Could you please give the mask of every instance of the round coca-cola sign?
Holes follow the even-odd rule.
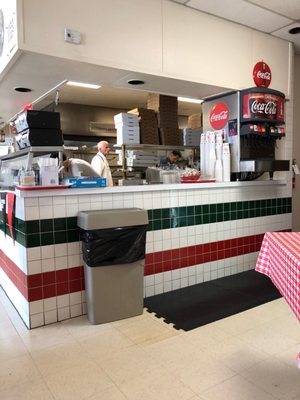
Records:
[[[217,102],[213,107],[210,113],[209,119],[210,121],[210,125],[211,125],[213,129],[217,130],[222,129],[225,127],[228,122],[229,118],[229,111],[228,107],[225,103],[221,102]]]
[[[253,69],[253,79],[256,86],[259,87],[268,88],[271,82],[271,71],[269,67],[265,62],[261,61],[256,63]]]

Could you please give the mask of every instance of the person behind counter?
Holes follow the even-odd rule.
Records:
[[[102,178],[106,178],[106,182],[107,186],[113,186],[113,182],[111,173],[110,168],[108,162],[106,158],[109,152],[109,143],[106,141],[100,141],[97,146],[98,150],[98,152],[93,158],[91,162],[91,164],[95,171],[97,171]]]
[[[70,158],[68,159],[66,155],[63,152],[63,160],[61,168],[59,170],[59,174],[62,179],[67,178],[89,177],[94,178],[100,177],[100,176],[87,161],[83,160],[84,159]],[[58,158],[58,153],[51,153],[50,158]]]
[[[173,165],[178,161],[180,160],[182,156],[180,151],[176,150],[172,150],[174,151],[169,152],[169,154],[165,156],[162,157],[160,161],[160,167],[169,167]]]

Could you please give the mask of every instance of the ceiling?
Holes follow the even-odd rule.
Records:
[[[291,28],[300,27],[300,0],[209,0],[172,0],[172,1],[197,10],[238,23],[289,41],[294,43],[295,52],[300,55],[300,32],[294,35],[289,32]]]

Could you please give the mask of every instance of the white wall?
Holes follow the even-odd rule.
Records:
[[[24,30],[20,30],[19,45],[21,49],[94,64],[119,68],[230,88],[237,89],[253,86],[252,71],[254,64],[262,59],[268,63],[272,71],[271,87],[282,91],[289,97],[290,61],[289,44],[285,41],[222,19],[214,17],[166,0],[91,0],[84,2],[80,0],[43,0],[42,2],[34,0],[22,0],[22,10]],[[65,26],[80,31],[82,35],[82,44],[76,45],[64,42],[64,30]]]

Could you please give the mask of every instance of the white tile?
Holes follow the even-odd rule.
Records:
[[[53,206],[62,205],[66,204],[66,197],[64,196],[58,196],[56,197],[57,196],[53,197]]]
[[[73,305],[81,304],[82,303],[81,292],[81,291],[78,292],[70,293],[70,303],[71,307]]]
[[[42,313],[44,309],[43,306],[43,300],[37,300],[39,301],[34,301],[29,303],[30,313],[30,315],[41,313]]]
[[[41,314],[35,314],[30,316],[30,327],[33,328],[34,328],[45,325],[44,324],[44,313],[39,313]]]
[[[67,243],[67,254],[70,255],[76,255],[82,253],[82,246],[81,242],[75,242],[71,243]]]
[[[39,208],[37,207],[28,207],[26,208],[25,209],[25,220],[27,221],[32,220],[36,220],[40,219]]]
[[[48,258],[50,259],[43,259],[42,262],[42,272],[48,272],[53,271],[55,270],[55,266],[54,259],[52,258]]]
[[[40,260],[41,258],[41,247],[35,247],[31,248],[28,248],[27,251],[27,257],[28,261]]]
[[[37,274],[42,272],[41,260],[36,260],[34,261],[28,261],[27,267],[27,271],[28,275],[30,275]]]
[[[75,305],[71,305],[70,308],[70,312],[71,318],[76,317],[82,315],[82,308],[81,304],[77,304]]]
[[[158,283],[160,284],[156,284],[155,287],[155,295],[156,295],[160,294],[164,292],[164,284],[162,283]]]
[[[39,204],[38,199],[39,198],[24,198],[24,203],[26,207],[38,207]]]
[[[53,217],[53,208],[49,206],[40,206],[39,209],[39,218],[42,219],[52,219]]]
[[[54,323],[58,321],[57,310],[51,310],[49,311],[45,311],[44,316],[46,326],[48,324]]]
[[[66,217],[67,213],[66,211],[67,207],[68,206],[63,205],[59,205],[58,207],[57,205],[53,207],[53,218],[61,218]]]
[[[55,297],[52,298],[44,299],[44,311],[47,311],[56,310],[57,306],[57,298]]]
[[[164,281],[163,286],[164,293],[165,292],[173,291],[172,290],[172,282],[170,281]]]
[[[154,295],[155,294],[154,285],[152,286],[145,287],[145,297],[150,297]]]
[[[67,243],[64,243],[60,244],[56,244],[54,245],[54,249],[55,257],[67,256],[66,255],[68,254],[68,250]]]
[[[42,259],[46,259],[53,258],[55,257],[54,246],[55,245],[49,245],[45,246],[42,246],[41,249],[41,253]]]
[[[76,267],[83,265],[82,262],[80,255],[68,255],[67,259],[67,264],[69,268]]]
[[[65,294],[67,295],[63,295],[57,296],[57,304],[58,308],[62,308],[67,307],[70,305],[70,298],[69,294]]]
[[[64,307],[62,308],[58,308],[57,312],[58,320],[59,321],[65,320],[70,318],[70,308],[68,307]]]
[[[51,197],[41,197],[37,200],[39,200],[39,205],[42,206],[52,206],[53,202],[53,198]]]
[[[55,260],[55,269],[58,270],[67,269],[68,267],[68,256],[65,256],[61,257],[56,257]]]

